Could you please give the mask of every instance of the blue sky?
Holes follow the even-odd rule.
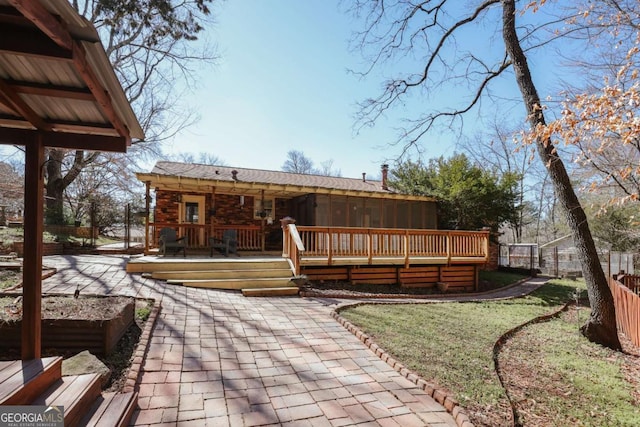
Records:
[[[345,177],[360,177],[363,171],[370,177],[378,177],[381,163],[397,156],[399,150],[388,145],[397,139],[393,117],[381,122],[373,128],[362,129],[357,136],[353,126],[357,101],[376,94],[382,79],[378,77],[362,81],[346,70],[363,68],[364,62],[360,56],[349,51],[349,40],[353,29],[359,25],[332,0],[296,0],[244,1],[227,1],[219,7],[216,25],[208,30],[210,38],[217,43],[221,56],[218,64],[199,71],[199,86],[191,101],[201,117],[200,121],[179,134],[167,151],[212,152],[230,166],[279,170],[286,159],[288,150],[301,150],[317,165],[331,159]],[[452,140],[449,136],[430,138],[426,157],[453,154]]]
[[[216,65],[196,65],[197,86],[193,92],[184,92],[183,99],[201,117],[198,122],[183,130],[164,146],[166,153],[188,152],[193,153],[210,152],[229,166],[280,170],[290,150],[300,150],[318,166],[329,159],[344,177],[360,177],[364,171],[371,178],[378,177],[381,163],[392,162],[400,153],[400,147],[389,145],[397,140],[397,130],[403,117],[415,117],[416,113],[471,96],[462,86],[445,85],[441,90],[409,98],[403,109],[392,111],[372,128],[354,130],[356,103],[379,93],[384,77],[392,76],[394,67],[416,70],[410,58],[390,64],[363,80],[349,73],[349,69],[362,70],[368,65],[359,53],[349,52],[349,42],[353,32],[363,26],[344,10],[348,0],[339,5],[339,0],[234,0],[220,3],[215,8],[215,24],[207,29],[206,36],[218,46],[220,58]],[[522,123],[524,110],[512,74],[507,74],[492,84],[500,107],[495,109],[487,99],[482,104],[482,114],[499,116],[506,126]],[[458,129],[432,132],[420,142],[424,158],[453,155],[459,138]],[[555,78],[556,71],[547,57],[530,56],[530,61],[537,84]],[[499,54],[504,50],[498,33],[487,39],[496,46],[485,45],[487,37],[476,37],[477,43],[473,48],[484,53]],[[474,110],[464,118],[464,134],[472,135],[482,128],[481,119]],[[489,19],[470,31],[495,32],[498,19]],[[517,98],[514,103],[507,101],[504,94]],[[558,92],[541,90],[541,97]]]

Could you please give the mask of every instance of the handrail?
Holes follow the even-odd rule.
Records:
[[[377,258],[389,258],[404,259],[404,263],[408,266],[412,258],[418,257],[427,258],[439,258],[448,264],[454,261],[459,261],[470,258],[476,261],[486,262],[489,258],[489,231],[458,231],[411,229],[393,229],[337,227],[297,226],[298,230],[306,250],[305,257],[326,258],[329,265],[338,257],[354,257],[366,259],[370,265]]]
[[[235,229],[238,233],[238,249],[243,250],[257,250],[261,249],[261,230],[259,226],[249,225],[218,225],[183,223],[179,224],[166,222],[157,222],[149,224],[150,229],[148,246],[151,248],[158,246],[159,231],[165,227],[176,229],[178,235],[186,237],[187,247],[192,248],[203,248],[208,247],[209,238],[212,237],[222,239],[224,231],[228,229]]]
[[[295,224],[287,224],[283,229],[283,257],[288,258],[292,264],[292,271],[296,276],[300,275],[301,268],[300,264],[301,254],[305,251],[305,247],[299,234]]]

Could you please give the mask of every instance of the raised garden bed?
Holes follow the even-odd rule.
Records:
[[[108,355],[112,353],[119,341],[134,321],[135,303],[132,298],[120,297],[83,297],[75,298],[64,296],[44,297],[42,303],[42,349],[55,349],[61,352],[76,352],[87,350],[94,354],[101,355]],[[0,350],[8,350],[19,349],[21,345],[21,320],[22,306],[21,301],[16,301],[16,295],[0,297],[0,337]]]

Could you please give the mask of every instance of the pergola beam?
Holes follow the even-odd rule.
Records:
[[[0,91],[3,95],[2,99],[4,104],[11,109],[17,114],[25,118],[26,119],[37,128],[44,131],[52,131],[52,126],[39,116],[20,96],[12,87],[6,84],[4,80],[0,79]]]
[[[89,149],[93,151],[120,152],[126,152],[128,138],[120,136],[113,136],[97,135],[74,133],[50,132],[40,132],[33,130],[26,129],[6,128],[0,127],[0,144],[19,145],[24,145],[34,140],[40,135],[45,141],[47,147],[61,148],[78,150]]]
[[[68,50],[72,50],[74,41],[70,34],[54,16],[37,1],[27,0],[9,0],[9,3],[13,5],[21,14],[34,24],[53,41],[58,45]]]

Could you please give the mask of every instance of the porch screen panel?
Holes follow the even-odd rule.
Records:
[[[347,217],[346,213],[347,207],[347,198],[340,196],[331,196],[331,226],[336,227],[342,227],[347,226]]]
[[[364,213],[365,215],[364,206],[364,199],[359,197],[348,197],[348,227],[364,227]]]
[[[410,228],[417,229],[422,229],[426,227],[424,227],[423,202],[414,201],[410,203]]]
[[[364,227],[377,228],[382,228],[382,199],[369,199],[365,201]]]
[[[424,224],[424,228],[429,229],[437,229],[437,211],[435,202],[424,202],[423,205]]]
[[[315,201],[314,205],[315,209],[315,224],[311,224],[309,225],[326,226],[330,226],[330,203],[329,196],[325,195],[315,195]]]
[[[396,204],[396,228],[400,228],[405,229],[410,228],[409,221],[410,209],[410,205],[408,201],[404,201],[398,200]]]
[[[383,200],[383,228],[396,228],[395,221],[395,200]]]

